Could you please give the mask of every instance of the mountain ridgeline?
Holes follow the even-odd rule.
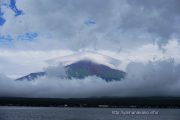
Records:
[[[77,62],[76,62],[69,65],[65,66],[66,74],[67,78],[70,79],[74,78],[79,79],[83,79],[89,76],[96,76],[101,78],[108,82],[111,81],[116,80],[120,80],[124,78],[126,74],[125,72],[115,69],[113,69],[107,66],[102,64],[98,64],[94,62],[86,60],[82,60]],[[29,81],[34,80],[40,77],[46,76],[48,74],[45,72],[39,72],[35,73],[32,73],[30,74],[17,79],[15,80],[27,80]]]
[[[37,72],[35,73],[31,73],[25,76],[21,77],[17,79],[15,79],[19,81],[20,79],[20,81],[24,80],[28,80],[29,81],[34,80],[38,78],[46,75],[46,72]]]

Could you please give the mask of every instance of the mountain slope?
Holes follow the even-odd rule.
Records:
[[[67,70],[68,71],[66,71],[68,78],[75,78],[82,79],[88,76],[97,76],[107,81],[116,80],[120,80],[125,77],[125,72],[119,70],[113,69],[107,66],[100,64],[95,63],[90,61],[85,60],[83,61],[79,61],[70,65],[66,66]]]
[[[19,81],[23,80],[27,80],[30,81],[38,78],[46,75],[46,73],[44,72],[39,72],[35,73],[31,73],[25,76],[21,77],[15,80],[21,80]]]

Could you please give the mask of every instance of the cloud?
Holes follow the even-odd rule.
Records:
[[[69,98],[90,97],[95,96],[99,97],[106,96],[118,96],[122,97],[133,96],[180,96],[179,92],[180,88],[180,74],[179,76],[180,69],[180,65],[173,62],[175,61],[171,60],[162,61],[150,62],[146,64],[138,63],[130,63],[127,68],[127,77],[121,81],[117,81],[107,82],[102,79],[95,76],[87,77],[84,79],[71,79],[62,78],[58,76],[51,76],[52,74],[56,74],[59,69],[62,70],[60,65],[59,67],[51,67],[49,71],[50,71],[51,75],[49,76],[40,78],[34,81],[14,81],[6,77],[1,75],[0,80],[0,96],[5,96],[31,97],[48,97]],[[58,74],[63,72],[58,71]]]
[[[156,44],[148,44],[132,50],[122,50],[118,52],[114,51],[106,50],[97,50],[89,49],[76,52],[75,51],[67,50],[22,50],[12,50],[0,48],[0,73],[5,74],[9,77],[13,78],[17,78],[26,75],[30,73],[35,72],[43,71],[45,67],[51,66],[55,66],[59,64],[60,63],[64,65],[67,65],[82,59],[89,59],[95,62],[106,65],[112,68],[122,70],[126,70],[128,64],[132,62],[147,63],[150,61],[157,61],[161,60],[174,59],[175,64],[180,64],[180,57],[178,53],[180,52],[180,48],[179,44],[177,40],[170,40],[167,45],[166,45],[162,47],[163,51],[159,49],[158,45]]]
[[[159,0],[155,1],[147,0],[146,2],[142,0],[136,0],[132,1],[128,0],[128,3],[135,8],[135,9],[134,13],[137,13],[135,14],[130,13],[132,12],[128,13],[132,15],[132,17],[130,18],[135,18],[136,16],[136,20],[139,19],[139,23],[134,25],[139,25],[140,28],[143,28],[148,32],[153,35],[154,34],[160,37],[161,39],[158,41],[160,44],[167,43],[168,39],[169,38],[173,36],[179,37],[178,35],[179,31],[179,27],[176,26],[180,24],[179,23],[178,20],[180,19],[179,14],[180,14],[179,9],[180,2],[177,0],[167,1],[169,0]],[[132,27],[136,27],[136,26],[129,24],[130,27],[124,26],[131,29]],[[129,23],[134,23],[133,21],[134,19],[129,19]],[[127,14],[126,17],[131,16],[129,15]]]
[[[179,96],[179,76],[178,76],[180,60],[179,54],[180,50],[179,43],[180,22],[179,0],[158,0],[154,1],[150,0],[120,0],[76,0],[30,0],[28,1],[16,0],[16,6],[19,10],[23,10],[23,14],[17,17],[14,16],[15,14],[12,10],[2,6],[3,18],[6,22],[0,28],[0,67],[0,73],[6,74],[9,77],[15,77],[42,70],[50,65],[47,60],[56,58],[60,56],[64,56],[89,50],[95,52],[106,55],[121,61],[121,63],[116,63],[116,68],[125,70],[128,74],[127,78],[120,82],[115,81],[110,83],[107,83],[101,79],[95,76],[86,78],[83,80],[77,80],[57,79],[57,75],[64,70],[60,66],[54,67],[50,67],[46,69],[49,73],[48,78],[42,78],[36,81],[29,82],[25,81],[21,82],[16,82],[4,76],[0,75],[1,95],[43,97],[86,97],[95,95],[100,96],[112,95],[117,96],[150,95],[175,95]],[[173,61],[166,61],[169,59],[173,59]],[[12,88],[10,91],[8,88]],[[49,92],[43,92],[48,90]]]
[[[133,96],[133,95],[146,96],[179,96],[179,92],[178,94],[180,83],[180,75],[178,74],[180,71],[180,65],[175,65],[174,61],[171,59],[164,61],[149,62],[148,64],[136,63],[130,63],[127,68],[128,76],[124,82],[128,82],[126,84],[130,83],[128,84],[131,86],[127,86],[133,89],[131,90],[133,91],[129,91],[129,94]]]
[[[173,0],[171,1],[167,0],[145,1],[115,0],[97,0],[86,1],[80,0],[76,1],[70,0],[63,0],[59,1],[51,0],[52,1],[44,0],[38,0],[24,1],[16,0],[17,7],[24,11],[24,15],[14,18],[12,12],[13,11],[5,10],[6,23],[2,26],[1,31],[2,34],[8,34],[16,36],[20,34],[23,34],[31,32],[35,32],[39,35],[33,45],[26,44],[18,42],[15,42],[14,45],[19,47],[26,46],[23,48],[30,49],[33,47],[33,49],[66,49],[77,50],[86,48],[111,50],[126,49],[136,48],[146,44],[157,43],[162,46],[168,42],[171,38],[179,39],[179,13],[179,0]],[[91,23],[91,25],[83,24],[85,23]]]
[[[64,50],[43,51],[25,50],[24,51],[20,50],[16,50],[0,49],[0,73],[7,75],[9,77],[14,78],[14,79],[27,74],[34,72],[43,71],[43,68],[45,68],[51,65],[47,62],[46,61],[50,59],[58,57],[63,56],[69,55],[73,53],[72,51]]]
[[[60,63],[58,66],[51,66],[46,68],[45,71],[48,77],[53,78],[65,78],[66,76],[66,71],[64,67],[65,66]]]

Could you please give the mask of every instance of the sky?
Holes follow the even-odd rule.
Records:
[[[22,96],[29,92],[29,96],[38,96],[37,94],[33,95],[31,89],[42,91],[47,88],[55,88],[49,94],[39,93],[39,96],[68,97],[75,96],[84,97],[97,95],[109,95],[113,93],[118,96],[139,95],[167,95],[179,95],[180,77],[178,74],[180,61],[180,45],[179,41],[180,35],[180,13],[180,0],[157,0],[155,1],[149,0],[76,0],[6,0],[1,0],[0,11],[0,81],[1,85],[13,87],[15,92],[6,90],[3,86],[0,95],[10,93],[6,95],[15,95]],[[128,76],[121,82],[116,83],[114,82],[107,84],[97,77],[93,78],[89,77],[82,81],[74,80],[70,81],[66,80],[57,80],[57,78],[44,78],[46,82],[40,80],[36,83],[31,82],[15,83],[13,80],[21,76],[34,72],[43,71],[50,67],[56,71],[57,67],[49,61],[63,59],[68,56],[73,56],[75,60],[81,58],[76,55],[86,53],[93,58],[94,54],[99,54],[103,56],[107,56],[116,60],[116,62],[111,64],[114,68],[127,72]],[[71,93],[67,90],[69,85],[76,93]],[[81,93],[78,89],[83,86],[85,92]],[[97,57],[97,61],[101,61],[105,63],[101,57]],[[134,80],[138,85],[131,85]],[[55,90],[61,90],[61,87],[63,92],[59,93]],[[164,84],[161,90],[158,86]],[[23,90],[28,86],[30,90]],[[157,86],[158,89],[153,89],[153,86]],[[145,82],[144,76],[148,76]],[[123,87],[125,84],[129,89]],[[56,83],[62,84],[59,87]],[[133,81],[133,76],[137,76]],[[125,91],[120,93],[117,91]],[[25,91],[24,93],[18,91]],[[68,91],[67,93],[63,91]]]

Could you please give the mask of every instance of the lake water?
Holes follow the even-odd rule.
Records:
[[[0,107],[0,120],[180,120],[180,109],[139,109],[133,108],[135,109],[123,108],[69,108],[41,107]]]

